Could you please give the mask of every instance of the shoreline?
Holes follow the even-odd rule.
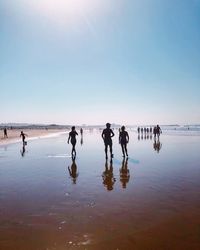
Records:
[[[23,132],[29,136],[26,137],[26,141],[36,140],[36,139],[52,137],[56,136],[60,134],[67,133],[66,129],[47,129],[49,130],[41,129],[24,129]],[[21,142],[22,140],[20,137],[21,129],[16,129],[12,130],[8,130],[8,138],[3,138],[3,133],[0,139],[0,147],[12,144]]]

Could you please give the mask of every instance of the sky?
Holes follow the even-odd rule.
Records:
[[[189,124],[200,123],[200,14],[200,0],[28,0],[0,0],[0,123],[13,122],[70,124],[103,124],[107,122],[129,125],[140,124]]]

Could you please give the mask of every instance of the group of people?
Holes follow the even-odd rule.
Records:
[[[104,142],[105,148],[105,155],[107,160],[108,158],[108,148],[109,148],[111,160],[114,156],[113,153],[113,149],[112,145],[113,145],[112,141],[112,137],[116,136],[111,128],[111,124],[110,123],[106,123],[106,128],[104,129],[103,130],[101,135]],[[122,126],[119,130],[119,143],[121,146],[123,157],[128,157],[128,154],[127,145],[129,142],[129,135],[127,131],[125,130],[125,126]],[[72,147],[72,152],[71,150],[72,157],[76,157],[76,151],[75,147],[76,143],[76,137],[78,134],[75,129],[75,126],[73,126],[70,133],[69,132],[68,143],[71,141]],[[153,128],[153,130],[152,129],[151,127],[150,129],[144,128],[138,128],[138,133],[145,131],[145,133],[152,133],[152,130],[155,138],[159,138],[160,134],[162,133],[161,129],[159,125],[158,125]],[[83,132],[83,131],[81,128],[81,136]]]
[[[110,123],[106,123],[106,128],[103,130],[102,135],[102,139],[104,140],[105,150],[105,155],[107,160],[108,158],[108,147],[110,152],[110,157],[112,158],[114,157],[113,153],[112,144],[112,137],[115,135],[112,129],[111,130],[111,125]],[[129,137],[128,133],[125,129],[125,126],[122,126],[119,133],[119,142],[121,146],[123,155],[124,158],[126,154],[127,158],[128,157],[127,144],[129,141]],[[71,153],[72,157],[76,157],[76,148],[75,150],[76,142],[76,137],[78,134],[75,129],[75,126],[73,126],[69,134],[68,141],[68,145],[70,140],[72,145],[72,149]]]
[[[139,126],[137,129],[139,135],[140,133],[143,134],[143,133],[146,134],[152,134],[153,132],[155,138],[156,136],[159,137],[162,132],[162,131],[159,125],[155,126],[153,128],[151,127],[146,127],[148,128],[144,127],[144,128],[142,127],[140,128]]]

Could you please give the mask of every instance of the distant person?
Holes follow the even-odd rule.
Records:
[[[121,132],[119,134],[119,142],[121,145],[123,156],[124,158],[125,156],[125,152],[127,157],[128,157],[127,147],[127,143],[129,142],[129,136],[127,131],[125,131],[125,126],[122,126],[121,128]]]
[[[7,128],[4,128],[4,138],[8,138],[7,132]]]
[[[146,126],[144,129],[144,133],[146,134]]]
[[[24,145],[28,144],[27,143],[25,140],[26,136],[29,136],[22,131],[21,132],[20,137],[22,137],[23,146]]]
[[[143,126],[141,129],[141,133],[143,134]]]
[[[112,129],[110,129],[111,125],[112,124],[108,123],[106,125],[106,129],[104,129],[102,133],[102,137],[104,141],[105,147],[105,151],[106,159],[108,158],[107,154],[108,148],[109,145],[110,151],[110,155],[112,159],[114,155],[113,156],[112,147],[112,138],[114,135],[114,133]]]
[[[126,188],[126,186],[129,181],[130,177],[130,173],[128,167],[128,159],[127,157],[125,161],[125,158],[123,158],[121,170],[120,168],[120,182],[122,183],[122,187],[125,188]]]
[[[138,134],[140,133],[140,127],[137,128]]]
[[[156,128],[157,137],[159,138],[159,137],[162,132],[162,131],[159,125],[157,125]]]
[[[108,162],[106,158],[105,169],[105,170],[102,175],[103,181],[104,186],[106,187],[108,191],[114,190],[113,189],[113,187],[116,180],[114,177],[113,172],[113,163],[111,158],[110,162],[110,166],[108,168]]]
[[[69,140],[71,139],[72,149],[71,153],[72,157],[75,156],[76,156],[76,152],[75,148],[76,142],[76,137],[78,134],[75,129],[75,126],[72,126],[71,131],[69,134],[68,140],[68,144],[69,144]]]
[[[149,132],[149,128],[146,129],[147,135]]]
[[[75,160],[75,156],[73,156],[72,159],[71,169],[68,165],[68,168],[69,174],[72,179],[73,184],[76,184],[76,181],[79,174],[78,174],[77,170],[77,166]]]
[[[152,133],[152,127],[150,127],[150,133]]]

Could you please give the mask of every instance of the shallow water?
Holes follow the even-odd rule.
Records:
[[[104,148],[100,132],[96,130],[84,132],[82,145],[80,135],[77,141],[77,156],[74,163],[70,156],[71,146],[67,144],[67,135],[62,135],[52,138],[46,138],[30,141],[25,149],[18,143],[4,147],[0,147],[0,250],[28,250],[99,249],[200,249],[200,221],[199,217],[200,205],[199,193],[200,189],[200,136],[161,135],[160,144],[154,144],[153,138],[139,138],[135,132],[130,132],[130,144],[128,145],[129,159],[123,161],[121,149],[117,141],[117,132],[113,143],[114,157],[113,161],[105,161]]]

